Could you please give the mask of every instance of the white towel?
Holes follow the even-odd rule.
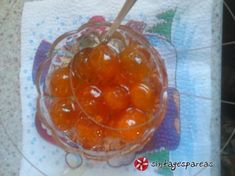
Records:
[[[213,14],[212,11],[215,6],[215,1],[211,0],[194,0],[189,2],[185,0],[139,0],[127,16],[126,20],[133,19],[143,21],[147,23],[148,29],[152,28],[157,24],[166,22],[156,16],[165,12],[170,9],[176,10],[171,29],[171,42],[175,48],[177,56],[177,69],[176,74],[177,88],[181,94],[180,116],[181,118],[181,141],[179,147],[174,151],[170,151],[170,161],[188,161],[190,162],[211,161],[212,158],[211,153],[211,120],[213,115],[218,115],[218,111],[214,112],[212,108],[213,101],[186,95],[186,94],[210,97],[219,95],[211,95],[212,89],[212,83],[219,86],[219,82],[213,82],[211,68],[214,64],[211,59],[213,50],[210,46],[219,43],[212,43],[212,31],[217,29],[212,29]],[[137,175],[154,175],[154,168],[150,168],[145,172],[139,172],[132,166],[116,169],[112,169],[108,167],[103,163],[92,165],[95,167],[84,165],[80,168],[76,170],[69,170],[64,161],[64,151],[44,141],[37,133],[34,122],[36,95],[36,90],[33,84],[31,75],[34,56],[38,46],[43,38],[51,42],[63,33],[77,28],[88,20],[92,15],[100,15],[105,16],[107,20],[112,20],[119,10],[124,2],[124,0],[111,0],[107,1],[101,0],[46,0],[48,1],[27,2],[24,7],[22,21],[21,66],[20,80],[21,88],[22,112],[23,134],[23,153],[31,163],[45,174],[49,176],[70,175],[97,176],[124,175],[122,176]],[[42,174],[25,160],[22,160],[20,175],[25,176],[31,175],[38,176]],[[196,167],[192,167],[187,170],[183,168],[178,168],[173,172],[174,176],[178,176],[187,175],[191,176],[202,168]],[[210,176],[212,168],[206,168],[201,175]],[[201,47],[208,47],[206,49],[188,51],[188,49],[199,48]],[[216,67],[215,71],[221,71]]]

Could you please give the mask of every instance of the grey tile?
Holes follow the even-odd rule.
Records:
[[[11,176],[18,175],[20,167],[21,154],[20,156],[20,154],[12,144],[2,127],[0,129],[0,144],[1,142],[0,149],[0,157],[1,155],[0,164],[0,175],[3,176]]]
[[[0,3],[0,24],[1,24],[3,20],[7,19],[8,16],[13,8],[13,7],[17,0],[1,0]]]
[[[19,77],[20,63],[19,65],[20,57],[20,30],[21,14],[23,2],[18,0],[0,0],[0,47],[0,54],[0,81],[1,79],[0,88],[0,118],[1,122],[0,127],[0,157],[1,155],[0,164],[0,176],[10,176],[19,175],[19,171],[21,158],[21,154],[16,149],[12,142],[13,141],[20,149],[21,147],[22,128],[21,125],[21,115],[19,89]],[[7,130],[8,136],[6,133]],[[12,140],[9,139],[9,136]],[[3,129],[2,124],[4,127]]]

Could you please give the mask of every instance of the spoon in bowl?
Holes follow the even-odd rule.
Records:
[[[126,0],[126,1],[121,10],[118,14],[114,21],[109,30],[104,36],[102,40],[104,42],[110,41],[109,40],[113,34],[120,25],[123,20],[133,6],[137,0]]]

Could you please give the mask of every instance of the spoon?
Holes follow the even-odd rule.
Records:
[[[120,25],[125,16],[126,16],[137,0],[126,0],[126,1],[121,10],[118,14],[110,28],[106,34],[104,35],[103,40],[105,42],[107,42],[111,37],[116,30]]]

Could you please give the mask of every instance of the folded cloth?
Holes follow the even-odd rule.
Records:
[[[213,49],[208,46],[219,44],[219,40],[213,40],[212,31],[218,30],[212,27],[213,20],[212,9],[218,5],[211,0],[194,0],[189,2],[180,0],[173,1],[169,0],[164,1],[148,0],[137,2],[126,19],[133,20],[144,21],[147,25],[144,32],[151,43],[157,47],[163,58],[167,58],[166,63],[168,71],[170,86],[176,86],[180,93],[181,140],[176,150],[170,152],[165,148],[149,153],[143,154],[151,161],[162,159],[161,161],[181,161],[190,162],[209,161],[213,158],[211,152],[213,142],[211,138],[211,121],[214,116],[218,116],[219,112],[211,108],[217,103],[210,100],[212,92],[212,85],[219,85],[218,80],[212,78],[212,67],[215,74],[218,74],[219,68],[218,62],[211,62]],[[20,175],[22,176],[35,175],[33,176],[42,175],[38,170],[49,176],[62,175],[81,175],[88,176],[95,175],[100,176],[113,175],[152,175],[158,172],[158,175],[173,175],[177,176],[186,175],[193,175],[202,168],[198,167],[190,167],[187,169],[180,167],[173,171],[169,168],[158,168],[150,166],[145,172],[140,172],[133,167],[133,165],[115,169],[109,167],[106,163],[86,162],[78,170],[73,170],[69,169],[64,160],[65,152],[59,148],[40,137],[35,127],[36,99],[37,95],[32,76],[32,71],[35,53],[37,52],[37,57],[44,57],[45,51],[48,50],[49,44],[45,44],[42,48],[38,47],[43,39],[51,42],[63,33],[77,28],[95,14],[103,16],[108,20],[112,20],[125,0],[116,1],[114,0],[107,1],[99,0],[50,0],[25,3],[22,20],[21,66],[20,81],[21,90],[23,134],[22,151],[25,156],[31,163],[30,165],[26,160],[22,160]],[[159,137],[158,139],[154,140],[155,144],[173,145],[177,147],[177,142],[170,144],[161,139],[168,139]],[[207,167],[202,173],[207,176],[211,176],[211,170],[216,168]],[[192,95],[209,97],[205,99],[198,98]],[[164,132],[171,126],[162,126]],[[207,49],[195,50],[192,49],[202,47]],[[168,141],[173,141],[174,136],[171,136]],[[37,68],[37,64],[34,64],[34,73]],[[216,54],[217,60],[219,60],[219,54]],[[178,94],[171,93],[173,97]],[[219,94],[213,94],[214,97]],[[219,146],[218,142],[215,146]],[[31,166],[34,165],[37,169]]]
[[[168,150],[173,150],[178,146],[180,137],[180,133],[179,102],[179,95],[176,89],[168,87],[168,101],[167,105],[168,105],[166,114],[165,118],[159,128],[155,132],[150,142],[145,146],[143,150],[139,151],[138,153],[143,155],[144,153],[153,152],[160,149],[160,148],[164,148]],[[50,47],[50,43],[44,40],[43,40],[39,46],[34,59],[32,74],[33,79],[35,84],[37,71],[42,63],[47,59],[47,55]],[[56,143],[52,137],[48,129],[46,129],[44,125],[40,123],[39,113],[36,113],[35,120],[36,127],[38,132],[42,138],[51,143],[56,145]],[[157,51],[162,44],[158,43],[167,43],[167,42],[158,37],[153,35],[149,36],[147,35],[148,38],[153,40],[151,44],[156,47]],[[144,23],[138,22],[131,22],[135,26],[131,26],[133,27],[139,26]],[[165,60],[166,61],[172,59],[171,57],[166,57]],[[115,164],[120,166],[123,164],[121,163]],[[176,73],[174,72],[171,74],[173,75]],[[172,80],[172,82],[175,82],[175,80]],[[153,41],[158,41],[157,43]],[[42,75],[44,77],[47,75]],[[129,21],[127,24],[129,25]],[[171,71],[173,70],[167,69]],[[172,79],[175,77],[171,78]]]

